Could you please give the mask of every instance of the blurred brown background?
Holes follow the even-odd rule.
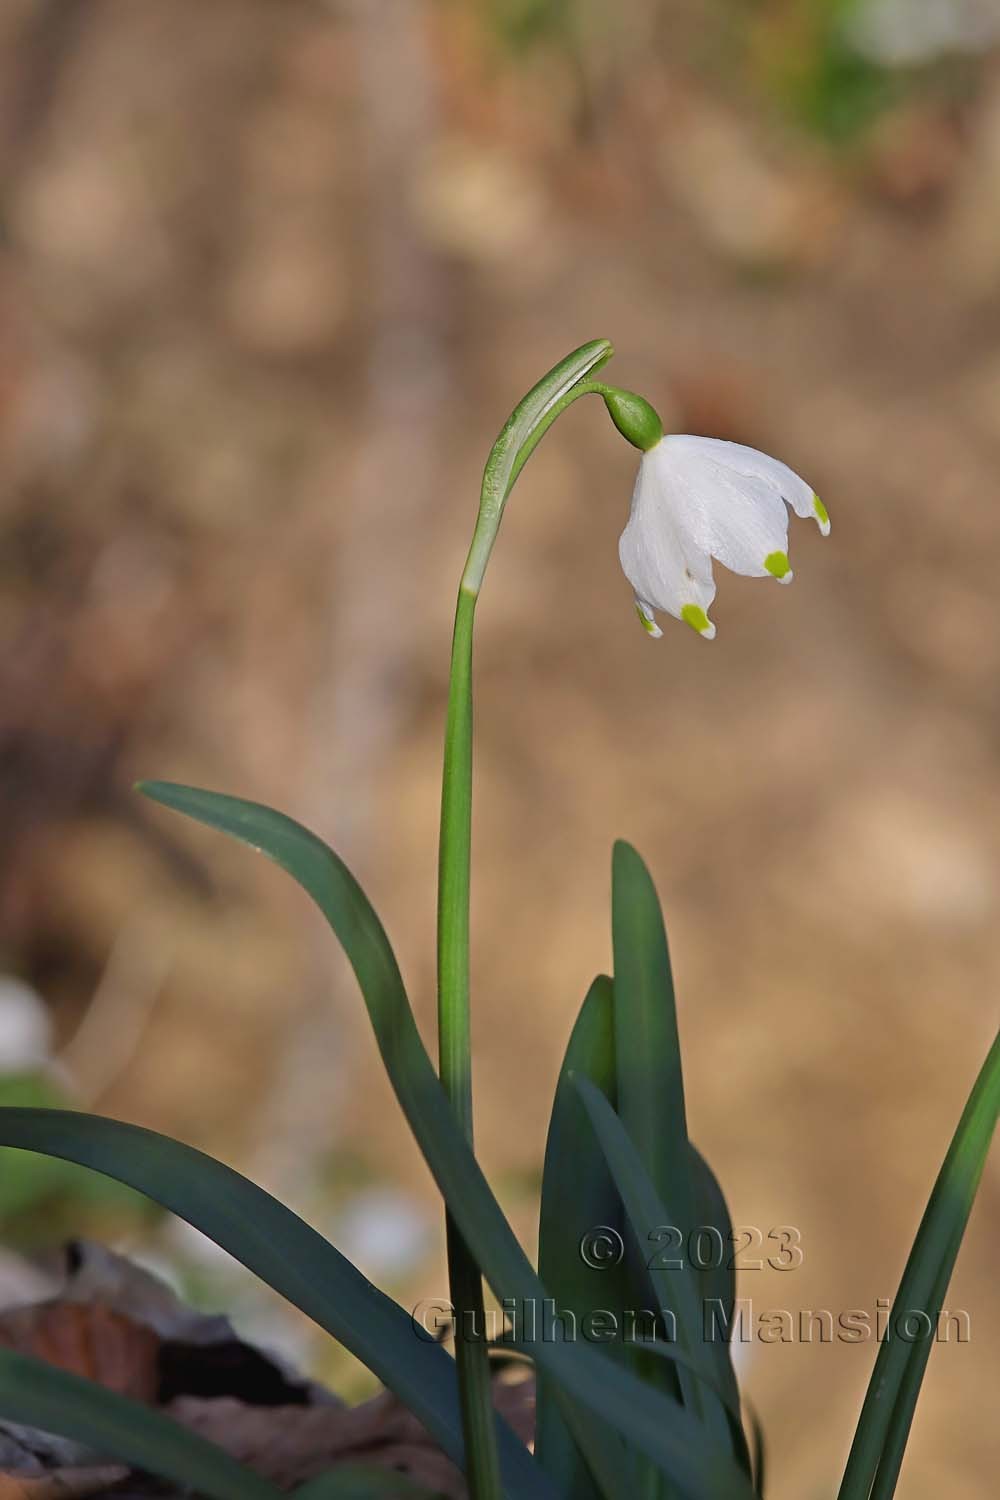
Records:
[[[793,522],[791,591],[720,575],[713,646],[670,621],[656,646],[640,632],[615,555],[635,465],[597,404],[580,403],[545,440],[512,501],[480,610],[474,932],[478,1147],[505,1206],[530,1244],[547,1113],[561,1050],[589,977],[609,964],[609,845],[628,836],[651,862],[665,903],[677,972],[692,1132],[723,1178],[736,1224],[801,1230],[803,1268],[744,1277],[755,1307],[870,1309],[892,1293],[933,1176],[996,1022],[1000,961],[1000,601],[1000,22],[988,1],[635,0],[620,6],[541,0],[8,0],[0,13],[0,455],[0,1052],[3,1098],[63,1096],[216,1150],[304,1210],[402,1301],[446,1291],[436,1201],[380,1072],[353,981],[302,897],[262,861],[145,806],[128,790],[135,776],[161,774],[272,801],[334,840],[367,886],[393,937],[426,1035],[432,1037],[436,817],[450,613],[488,446],[516,398],[555,360],[587,337],[615,340],[611,378],[648,394],[672,429],[732,437],[778,454],[807,476],[830,506],[832,538]],[[995,1471],[997,1166],[990,1165],[948,1302],[970,1313],[972,1342],[935,1351],[902,1483],[910,1500],[983,1496]],[[0,1193],[7,1240],[27,1246],[84,1228],[176,1268],[193,1296],[225,1303],[350,1392],[362,1377],[190,1237],[71,1175],[46,1178],[9,1158]],[[774,1500],[828,1496],[836,1486],[875,1348],[753,1343],[738,1357],[772,1441]]]

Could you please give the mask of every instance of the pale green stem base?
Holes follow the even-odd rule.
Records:
[[[469,968],[472,760],[472,640],[476,595],[462,589],[458,599],[453,640],[444,765],[439,863],[438,966],[439,1066],[442,1083],[470,1145],[473,1139],[470,1039]],[[466,1460],[466,1475],[472,1500],[498,1500],[502,1493],[497,1452],[489,1357],[486,1341],[482,1277],[449,1216],[447,1223],[447,1248],[451,1297],[456,1319],[456,1348]]]

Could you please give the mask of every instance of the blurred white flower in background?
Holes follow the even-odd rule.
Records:
[[[52,1059],[52,1029],[49,1014],[41,998],[29,985],[11,975],[0,975],[0,1076],[45,1071]]]
[[[385,1280],[410,1274],[432,1248],[433,1242],[430,1223],[421,1204],[409,1195],[388,1186],[373,1185],[358,1192],[337,1214],[333,1239],[340,1250],[372,1280]]]
[[[715,636],[715,627],[706,615],[717,591],[712,570],[713,558],[735,573],[789,583],[793,577],[788,556],[788,505],[801,517],[813,516],[825,536],[831,527],[826,509],[812,489],[786,465],[754,449],[722,440],[685,435],[668,435],[643,452],[627,524],[619,542],[621,565],[635,592],[635,603],[642,625],[653,638],[662,636],[653,611],[662,610],[687,623],[707,640]]]
[[[853,8],[845,21],[845,33],[850,44],[863,55],[880,64],[891,66],[915,64],[945,53],[985,50],[1000,41],[1000,0],[867,0]]]

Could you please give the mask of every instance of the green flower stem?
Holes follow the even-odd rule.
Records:
[[[484,473],[479,513],[457,600],[452,650],[444,756],[439,862],[438,919],[438,1002],[440,1075],[445,1092],[470,1144],[473,1139],[470,1028],[470,899],[473,707],[472,684],[473,625],[476,603],[506,501],[517,478],[538,442],[562,411],[580,396],[605,389],[588,377],[612,356],[612,346],[604,339],[583,346],[554,368],[519,404],[494,445]],[[502,1495],[497,1457],[481,1273],[449,1217],[447,1224],[449,1278],[456,1323],[456,1346],[468,1483],[471,1500],[497,1500]]]
[[[473,706],[472,697],[473,625],[477,596],[463,588],[459,591],[453,637],[445,745],[439,859],[438,931],[439,1065],[442,1083],[469,1142],[473,1137],[469,1002],[470,980],[470,886]]]
[[[440,839],[438,922],[439,1071],[446,1094],[470,1144],[473,1138],[470,1041],[469,966],[472,740],[472,635],[476,596],[462,589],[459,594],[453,640],[447,723]],[[450,1292],[456,1320],[455,1333],[468,1487],[472,1500],[500,1500],[502,1492],[498,1459],[481,1275],[449,1214],[446,1221]]]

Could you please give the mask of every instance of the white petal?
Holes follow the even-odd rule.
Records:
[[[662,637],[662,631],[656,621],[652,607],[646,602],[636,598],[635,603],[640,622],[647,633],[652,639],[658,639]]]
[[[810,486],[787,465],[753,448],[723,440],[678,434],[670,439],[682,451],[694,455],[699,454],[729,468],[735,473],[758,479],[770,485],[791,507],[798,516],[805,518],[813,517],[824,537],[830,533],[830,520],[825,507]]]
[[[682,499],[670,481],[669,465],[665,471],[661,458],[655,458],[665,446],[663,441],[642,457],[633,496],[629,520],[618,543],[622,568],[633,587],[641,615],[648,620],[653,609],[660,609],[682,620],[686,608],[700,611],[703,618],[716,593],[709,552],[697,540],[697,527],[690,528]],[[700,634],[715,634],[706,616]]]
[[[783,502],[769,486],[755,479],[718,468],[711,478],[707,506],[712,528],[712,555],[730,570],[751,577],[764,577],[778,570],[783,577],[788,578],[788,513]]]
[[[775,489],[800,517],[806,518],[814,515],[813,505],[814,490],[787,465],[762,452],[745,445],[719,439],[684,436],[679,436],[671,441],[696,447],[704,456],[738,473],[764,481]]]
[[[695,535],[700,546],[730,570],[755,578],[770,575],[787,579],[790,575],[787,554],[788,511],[776,491],[764,481],[737,473],[715,460],[719,445],[711,440],[669,437],[650,453],[662,489],[669,495],[673,512],[683,519],[683,529]]]

